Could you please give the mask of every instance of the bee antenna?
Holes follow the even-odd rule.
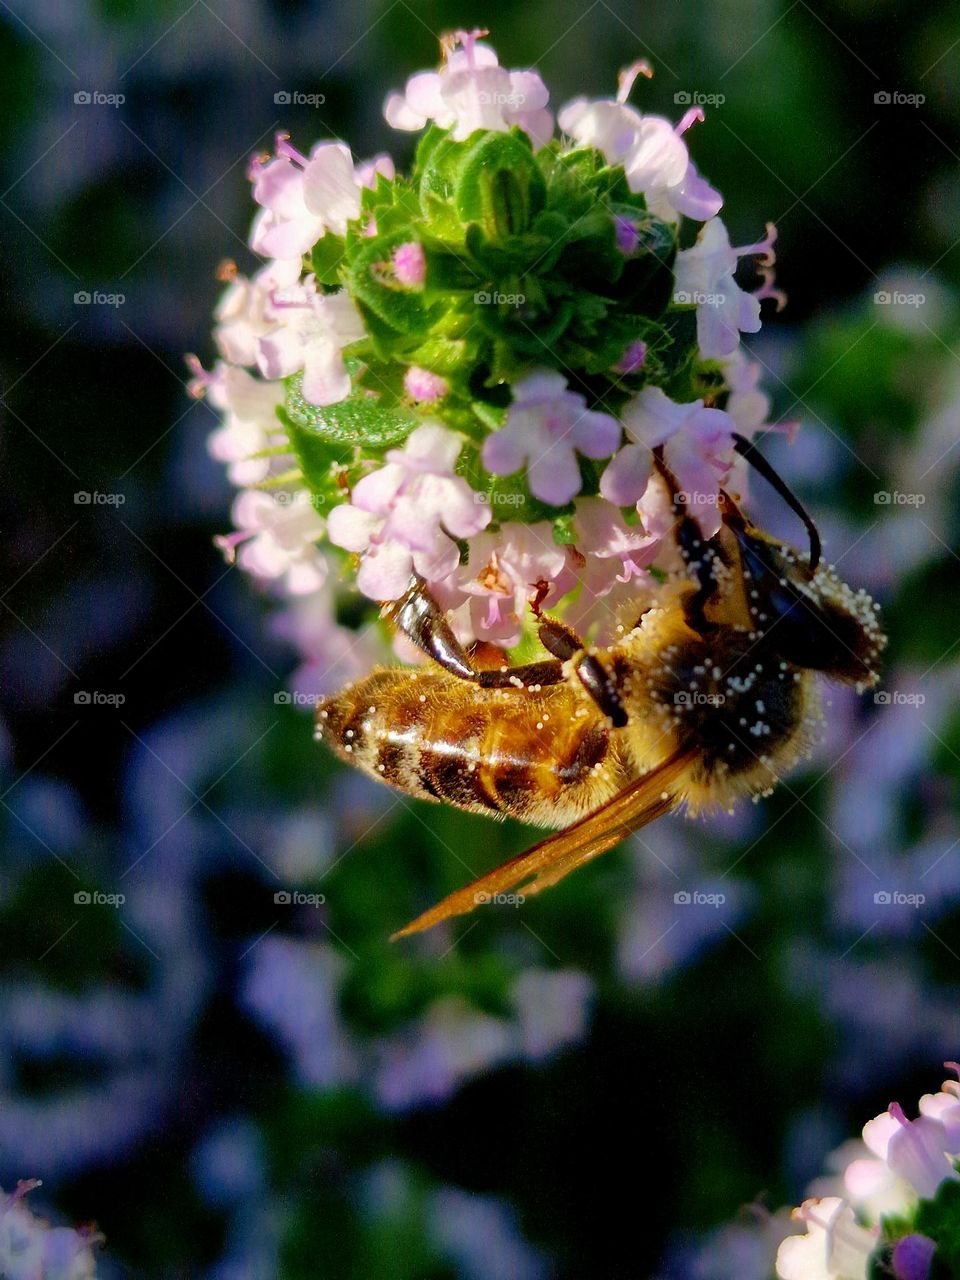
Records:
[[[757,449],[753,443],[734,431],[733,438],[735,451],[768,482],[802,521],[808,533],[810,548],[810,570],[815,571],[820,562],[822,551],[821,540],[814,521],[798,499],[766,458]]]

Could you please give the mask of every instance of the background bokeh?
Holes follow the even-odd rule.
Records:
[[[11,0],[0,5],[3,338],[0,544],[0,1186],[40,1176],[37,1204],[67,1221],[96,1220],[106,1237],[100,1270],[113,1277],[340,1278],[765,1277],[771,1265],[747,1234],[710,1234],[747,1204],[795,1202],[832,1148],[890,1101],[936,1087],[943,1059],[960,1057],[960,562],[956,553],[960,488],[960,11],[950,4],[717,0],[680,4],[528,0],[524,5],[240,0]],[[647,55],[657,75],[636,94],[642,107],[679,118],[688,94],[722,95],[689,139],[699,168],[721,188],[734,243],[752,241],[774,220],[789,307],[753,342],[778,419],[802,422],[795,441],[765,445],[816,515],[840,572],[881,599],[892,639],[881,699],[832,694],[824,744],[772,798],[723,822],[663,821],[521,911],[500,908],[403,946],[385,940],[420,907],[530,842],[527,832],[408,802],[341,770],[312,742],[309,714],[274,700],[298,660],[271,618],[271,605],[211,544],[228,525],[229,485],[204,448],[215,414],[186,396],[185,350],[210,361],[209,319],[223,257],[249,266],[247,159],[283,126],[300,146],[329,135],[408,160],[413,139],[390,132],[379,114],[384,93],[436,59],[438,32],[486,24],[507,66],[538,65],[557,105],[577,93],[611,93],[619,66]],[[756,486],[754,512],[777,532],[797,536],[783,510]],[[325,895],[322,907],[275,904],[283,888]],[[320,108],[278,105],[278,92],[325,95]],[[724,895],[722,906],[675,903],[681,890]],[[75,100],[82,92],[124,96],[120,105]],[[124,895],[123,904],[76,901],[76,894]]]

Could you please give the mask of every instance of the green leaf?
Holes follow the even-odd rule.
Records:
[[[544,205],[546,198],[546,186],[536,162],[528,136],[517,128],[508,133],[490,132],[477,136],[460,165],[455,188],[455,204],[462,223],[480,222],[491,238],[501,239],[525,231]]]
[[[360,386],[345,400],[326,406],[315,405],[304,399],[302,392],[302,374],[297,373],[285,380],[286,390],[285,407],[287,420],[293,427],[309,434],[324,445],[338,451],[334,456],[343,461],[342,451],[357,448],[368,450],[382,450],[402,443],[418,423],[418,416],[401,401],[398,387],[388,384],[376,390]]]
[[[437,311],[428,304],[422,292],[396,286],[389,279],[389,263],[392,252],[398,245],[411,238],[410,234],[398,232],[388,237],[379,235],[371,239],[356,238],[352,244],[348,242],[349,264],[347,269],[350,291],[355,300],[359,300],[385,324],[400,334],[418,336],[425,335]]]
[[[915,1221],[915,1230],[937,1241],[937,1256],[950,1267],[951,1274],[955,1276],[960,1272],[960,1181],[948,1180],[941,1184],[934,1200],[922,1200],[918,1205]]]
[[[324,285],[337,285],[340,281],[339,270],[344,261],[345,245],[342,238],[328,232],[315,245],[311,254],[311,267],[318,281]]]

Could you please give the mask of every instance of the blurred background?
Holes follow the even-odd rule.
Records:
[[[34,1205],[67,1222],[96,1221],[106,1238],[100,1272],[117,1277],[533,1280],[590,1276],[763,1280],[774,1251],[729,1225],[746,1205],[795,1204],[829,1152],[896,1096],[906,1103],[939,1083],[943,1059],[960,1057],[960,561],[956,552],[960,490],[960,14],[954,5],[766,0],[456,3],[293,0],[10,0],[0,5],[4,148],[0,166],[3,289],[0,604],[0,1186],[42,1177]],[[421,907],[530,842],[526,831],[407,802],[341,769],[312,742],[309,712],[274,701],[299,659],[250,579],[225,565],[211,538],[229,527],[230,486],[204,448],[215,414],[186,395],[185,351],[211,362],[210,317],[222,258],[250,268],[248,158],[284,127],[299,147],[340,135],[363,157],[388,148],[406,164],[414,138],[389,131],[379,112],[385,93],[436,59],[440,31],[486,24],[506,66],[537,65],[557,106],[576,94],[612,94],[620,66],[646,55],[657,74],[634,95],[641,108],[678,118],[699,93],[714,98],[689,140],[699,168],[722,190],[733,243],[750,243],[774,220],[788,306],[752,343],[779,421],[801,421],[796,440],[764,446],[819,519],[832,563],[881,599],[892,641],[880,697],[832,694],[825,739],[811,762],[764,802],[721,822],[662,821],[521,911],[501,907],[402,946],[385,939]],[[757,483],[752,510],[779,534],[799,534]],[[324,896],[322,905],[275,902],[288,891]],[[325,97],[318,108],[283,101],[296,93]]]

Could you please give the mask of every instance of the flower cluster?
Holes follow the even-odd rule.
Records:
[[[219,540],[226,554],[262,581],[279,581],[293,595],[315,594],[337,565],[372,603],[396,600],[417,573],[447,610],[461,639],[517,646],[529,632],[533,596],[609,640],[626,605],[657,589],[657,560],[669,556],[672,509],[652,460],[663,457],[707,537],[716,530],[718,490],[733,481],[733,432],[750,435],[764,426],[768,405],[739,335],[759,329],[761,299],[783,300],[772,284],[774,228],[759,242],[735,248],[719,215],[723,198],[699,173],[688,151],[687,131],[704,116],[698,107],[677,123],[638,111],[628,100],[644,63],[623,71],[615,98],[571,101],[553,117],[546,88],[536,71],[504,69],[480,32],[458,32],[443,39],[441,67],[412,76],[384,105],[392,127],[421,133],[410,173],[403,176],[385,154],[360,163],[343,143],[324,141],[305,154],[280,134],[273,154],[254,158],[249,168],[256,213],[249,244],[268,261],[248,279],[229,264],[213,333],[220,357],[210,372],[192,357],[193,389],[223,415],[209,446],[242,491],[234,505],[235,532]],[[333,609],[330,652],[343,652]]]
[[[39,1184],[34,1181],[20,1182],[13,1194],[5,1194],[0,1188],[0,1275],[7,1280],[92,1280],[95,1275],[95,1261],[91,1246],[101,1238],[94,1233],[78,1231],[65,1227],[52,1227],[32,1213],[25,1203],[25,1196]]]
[[[817,1193],[794,1211],[794,1218],[806,1228],[803,1235],[790,1235],[780,1244],[775,1269],[780,1280],[865,1280],[876,1275],[894,1276],[897,1280],[924,1280],[940,1275],[957,1275],[960,1267],[960,1083],[950,1079],[939,1092],[921,1097],[918,1116],[910,1120],[897,1102],[864,1126],[862,1143],[850,1143],[838,1152],[840,1172],[813,1188]],[[960,1076],[958,1063],[945,1064]]]

